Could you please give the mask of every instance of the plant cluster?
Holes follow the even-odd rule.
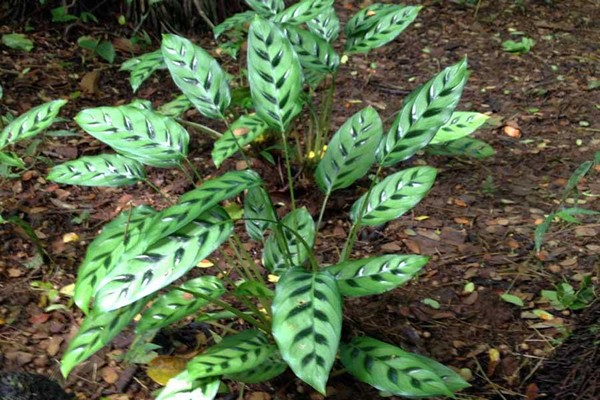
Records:
[[[235,15],[214,29],[217,36],[230,32],[234,38],[247,35],[247,89],[246,103],[255,111],[232,107],[236,97],[231,78],[208,52],[179,35],[164,35],[160,50],[130,60],[122,66],[130,72],[134,91],[157,69],[166,68],[183,95],[155,111],[147,100],[115,107],[98,107],[81,111],[74,119],[83,130],[112,148],[115,152],[84,157],[53,167],[47,178],[58,183],[92,186],[121,186],[145,182],[154,187],[146,177],[145,166],[183,169],[193,180],[201,177],[187,157],[190,138],[180,114],[193,105],[203,116],[225,122],[228,128],[223,134],[193,122],[195,128],[216,137],[212,157],[216,166],[239,152],[245,158],[245,148],[264,134],[279,138],[290,188],[290,212],[281,217],[276,213],[267,187],[259,175],[251,169],[229,172],[205,181],[160,212],[144,204],[125,211],[109,222],[89,245],[77,277],[74,300],[87,316],[63,356],[61,370],[66,377],[72,369],[105,346],[136,317],[135,335],[148,342],[161,328],[202,312],[202,321],[211,322],[232,317],[250,328],[234,333],[190,360],[183,372],[169,380],[157,399],[214,399],[222,379],[251,383],[269,380],[290,368],[298,378],[325,394],[327,379],[337,359],[348,373],[384,392],[407,397],[450,396],[469,385],[451,369],[428,358],[366,336],[342,337],[343,297],[378,295],[410,281],[426,264],[429,258],[419,255],[384,255],[351,260],[356,234],[361,227],[380,225],[403,215],[423,199],[436,180],[436,169],[429,166],[412,167],[389,173],[384,172],[425,149],[437,154],[464,154],[483,157],[494,153],[489,146],[467,136],[485,123],[486,115],[456,111],[468,74],[466,58],[446,68],[408,96],[387,132],[376,110],[368,106],[352,116],[330,137],[331,114],[340,62],[353,53],[364,53],[389,43],[417,17],[420,7],[376,3],[359,11],[346,23],[344,54],[340,57],[332,44],[341,29],[331,0],[303,0],[285,9],[283,0],[246,0],[253,10]],[[321,266],[313,249],[329,199],[338,190],[350,187],[370,172],[367,191],[350,208],[351,229],[337,264]],[[312,167],[315,181],[324,196],[316,222],[306,208],[296,205],[292,167],[294,161]],[[40,132],[48,115],[63,103],[58,101],[35,108],[6,127],[0,138],[5,145]],[[260,264],[246,250],[231,217],[220,204],[243,195],[243,221],[248,237],[264,246]],[[204,275],[181,281],[194,267],[224,245],[229,251],[220,253],[229,268],[218,276]],[[299,115],[309,115],[307,127],[297,124]],[[274,290],[264,274],[276,276]]]

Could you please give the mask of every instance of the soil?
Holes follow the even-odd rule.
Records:
[[[458,2],[427,1],[416,22],[391,44],[366,56],[351,56],[338,75],[334,126],[369,104],[377,109],[389,126],[405,95],[446,66],[467,55],[471,75],[458,109],[487,112],[494,123],[475,134],[496,149],[496,156],[482,160],[422,155],[406,162],[403,167],[426,163],[439,169],[437,181],[429,195],[410,213],[382,228],[361,232],[355,251],[356,256],[390,253],[419,253],[432,257],[420,278],[384,295],[345,300],[345,331],[369,335],[431,357],[460,371],[473,385],[456,396],[460,399],[600,399],[599,373],[592,360],[598,360],[598,301],[582,311],[561,310],[541,298],[541,292],[566,281],[578,289],[587,276],[597,287],[600,270],[600,227],[597,216],[582,216],[579,224],[552,223],[540,252],[534,251],[534,228],[551,212],[574,201],[571,196],[561,203],[563,191],[572,172],[600,150],[600,5],[597,0],[559,1],[483,1],[479,8]],[[76,157],[102,152],[103,146],[80,132],[77,136],[51,137],[28,144],[27,171],[14,178],[0,180],[0,206],[3,218],[20,217],[32,227],[40,243],[33,243],[25,226],[0,224],[0,369],[35,372],[58,378],[58,360],[83,319],[66,295],[54,293],[72,284],[86,248],[103,224],[134,203],[165,207],[165,200],[145,186],[95,189],[57,185],[44,179],[50,166]],[[58,129],[76,129],[70,119],[82,108],[127,103],[134,97],[124,74],[117,66],[134,52],[150,51],[123,39],[130,33],[109,23],[96,25],[61,25],[42,20],[29,22],[34,29],[26,33],[37,45],[30,54],[0,47],[0,83],[4,90],[0,114],[19,114],[44,101],[59,98],[70,99]],[[126,332],[71,375],[64,385],[80,399],[148,399],[159,386],[146,376],[145,366],[132,366],[120,361],[132,338]],[[348,232],[347,213],[354,199],[366,189],[362,184],[343,191],[330,204],[318,248],[321,262],[333,261]],[[288,372],[268,384],[248,386],[240,399],[322,399]],[[341,373],[328,381],[329,399],[377,398],[377,392]],[[117,50],[117,63],[112,66],[82,51],[76,44],[79,36],[92,33],[111,39]],[[178,94],[164,70],[142,86],[136,96],[160,105]],[[236,167],[235,159],[216,171],[210,159],[211,140],[196,134],[191,156],[205,178]],[[596,167],[578,185],[580,207],[600,211],[600,168]],[[152,169],[150,179],[172,197],[191,188],[180,171]],[[521,35],[535,39],[534,49],[522,56],[504,52],[501,42]],[[288,201],[285,188],[266,164],[255,158],[256,167],[280,190],[274,193],[282,203]],[[316,213],[321,199],[310,185],[299,193],[299,201]],[[195,342],[202,329],[174,333],[179,343]],[[338,7],[344,20],[359,8],[352,1],[340,1]],[[521,307],[500,299],[506,292],[523,300]],[[224,129],[191,111],[186,118]],[[0,26],[0,33],[22,32],[27,26]],[[194,38],[206,48],[214,47],[209,37]],[[220,398],[238,398],[240,388],[231,383],[232,394]]]

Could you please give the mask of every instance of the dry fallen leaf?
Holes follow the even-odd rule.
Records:
[[[101,376],[104,381],[109,384],[113,384],[118,380],[119,376],[118,372],[117,372],[116,368],[112,367],[103,367],[101,371]]]
[[[166,385],[169,380],[185,369],[187,361],[183,358],[175,356],[165,356],[156,357],[150,361],[147,371],[147,375],[155,382],[162,385]]]
[[[511,137],[512,138],[520,138],[522,134],[519,128],[513,127],[514,126],[505,125],[503,129],[503,133],[507,136]]]
[[[79,86],[84,93],[89,94],[96,94],[98,91],[98,86],[100,78],[100,70],[93,70],[93,71],[86,73],[82,79]]]

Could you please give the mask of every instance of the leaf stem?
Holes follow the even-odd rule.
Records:
[[[223,136],[222,135],[222,134],[204,125],[196,123],[182,119],[177,119],[178,122],[183,124],[184,125],[189,126],[199,131],[207,134],[213,138],[214,139],[218,139]]]
[[[286,168],[288,183],[290,194],[291,207],[292,211],[296,209],[295,201],[295,197],[293,183],[293,177],[291,167],[291,163],[289,145],[287,141],[287,137],[284,131],[281,131],[281,138],[283,143]]]
[[[320,211],[316,227],[316,229],[317,233],[320,229],[321,223],[323,218],[327,203],[329,199],[331,192],[328,192],[325,196]]]

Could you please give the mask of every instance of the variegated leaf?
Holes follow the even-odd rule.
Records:
[[[253,330],[246,330],[232,336],[227,336],[218,344],[209,348],[201,354],[193,358],[188,364],[187,368],[193,378],[203,378],[238,373],[252,369],[262,363],[278,351],[276,346],[269,343],[267,336],[260,331],[252,329]]]
[[[59,183],[86,186],[121,186],[134,184],[145,179],[146,174],[143,165],[137,161],[117,154],[103,154],[95,156],[87,156],[58,165],[52,168],[46,179]]]
[[[290,24],[284,24],[283,29],[287,37],[299,58],[301,64],[304,69],[325,73],[333,73],[338,68],[340,60],[338,55],[330,44],[324,39],[314,33]]]
[[[83,110],[75,118],[76,122],[88,133],[111,147],[121,154],[134,159],[146,165],[158,167],[170,167],[179,165],[188,152],[189,135],[184,128],[172,119],[152,111],[132,106],[121,106],[119,107],[101,107]]]
[[[224,110],[229,106],[231,99],[226,75],[216,60],[210,54],[187,39],[173,34],[164,34],[161,49],[167,66],[175,83],[201,113],[209,118],[224,119]]]
[[[252,96],[258,115],[271,126],[281,132],[285,132],[290,122],[301,109],[300,98],[302,86],[302,72],[300,62],[291,45],[279,27],[272,22],[258,18],[253,21],[249,32],[248,47],[248,77]]]
[[[473,157],[477,159],[484,159],[493,156],[496,152],[490,145],[480,140],[469,137],[463,137],[463,138],[449,142],[429,145],[424,149],[428,154],[448,156],[464,156]]]
[[[209,378],[205,379],[201,378],[193,379],[187,369],[186,369],[168,381],[167,385],[163,388],[156,399],[157,400],[213,400],[217,395],[220,384],[220,378]]]
[[[347,370],[358,379],[369,384],[379,390],[403,397],[425,397],[446,396],[453,397],[454,393],[470,385],[451,369],[429,358],[407,352],[395,346],[367,337],[353,338],[350,343],[342,343],[340,347],[340,354],[342,363]]]
[[[281,357],[278,351],[276,351],[264,361],[251,369],[234,374],[227,375],[226,378],[237,382],[241,382],[251,384],[263,382],[273,379],[283,373],[288,367]]]
[[[352,207],[350,214],[351,219],[355,222],[358,221],[361,211],[363,212],[361,220],[361,225],[373,226],[383,224],[399,217],[411,209],[424,198],[427,193],[434,183],[436,175],[436,169],[428,166],[417,167],[409,168],[390,175],[374,186],[371,190],[356,201]]]
[[[445,69],[424,85],[412,92],[406,100],[400,112],[396,118],[390,130],[381,143],[378,154],[378,160],[381,166],[390,166],[409,158],[430,142],[437,132],[450,118],[461,97],[462,91],[467,79],[467,63],[465,59],[460,62]]]
[[[157,50],[130,59],[122,64],[120,70],[125,71],[130,71],[130,76],[129,80],[134,93],[136,92],[143,82],[151,76],[157,70],[166,68],[166,67],[161,50]]]
[[[428,261],[429,257],[416,255],[385,255],[363,259],[343,262],[327,268],[337,281],[340,293],[345,296],[363,296],[383,293],[399,286],[407,282],[417,274]]]
[[[487,115],[475,112],[454,112],[448,122],[446,123],[440,128],[431,141],[430,144],[438,144],[453,141],[462,138],[471,134],[481,127],[489,118]]]
[[[374,28],[383,16],[399,11],[403,6],[394,4],[375,3],[361,9],[346,22],[345,29],[345,34],[349,39],[350,37],[363,35],[368,31]]]
[[[153,108],[152,103],[150,100],[142,99],[138,99],[136,98],[131,101],[128,105],[132,107],[139,108],[137,109],[144,110],[153,111]]]
[[[248,11],[244,12],[235,14],[213,28],[213,33],[216,38],[218,38],[224,33],[231,30],[239,31],[243,29],[246,24],[249,24],[256,15],[256,12],[252,11]]]
[[[215,207],[176,232],[164,238],[153,244],[140,254],[125,253],[115,267],[107,274],[99,285],[95,298],[94,307],[104,311],[108,311],[123,307],[159,290],[182,276],[192,268],[200,261],[208,256],[228,238],[232,231],[233,225],[227,213],[220,207]]]
[[[233,122],[228,130],[215,142],[212,154],[213,161],[218,168],[223,161],[236,153],[245,146],[249,144],[269,129],[269,126],[259,117],[254,114],[250,115],[243,115]]]
[[[390,7],[379,12],[379,16],[376,12],[371,18],[376,19],[376,23],[365,30],[354,31],[347,38],[345,46],[346,53],[365,53],[369,51],[380,47],[392,41],[415,20],[421,7],[419,6],[397,6],[393,9]],[[365,28],[365,24],[360,28]]]
[[[340,29],[340,23],[334,8],[330,7],[324,9],[322,12],[311,20],[307,22],[307,25],[310,30],[329,42],[335,41],[338,37]]]
[[[139,206],[132,209],[123,211],[115,218],[103,227],[101,232],[88,246],[84,260],[79,268],[75,287],[74,300],[78,307],[87,313],[89,309],[89,303],[99,284],[104,278],[115,266],[123,253],[127,251],[144,236],[156,211],[148,206]]]
[[[315,172],[315,179],[321,190],[328,195],[335,190],[347,187],[366,174],[374,162],[376,151],[382,136],[382,122],[377,112],[372,107],[368,107],[355,114],[345,122],[334,135],[327,147],[326,153],[319,163]]]
[[[189,109],[193,108],[193,105],[185,95],[180,95],[171,101],[160,106],[158,110],[159,113],[172,118],[178,118]]]
[[[269,17],[276,14],[280,12],[284,9],[285,5],[283,0],[245,0],[248,5],[254,10],[262,16]]]
[[[40,105],[33,108],[18,117],[8,124],[0,133],[0,149],[19,141],[35,136],[50,126],[54,121],[60,110],[67,102],[66,100],[55,100]]]
[[[178,321],[189,315],[190,315],[209,303],[206,299],[194,296],[193,292],[198,292],[210,298],[218,298],[226,291],[220,280],[215,277],[209,276],[203,276],[188,281],[176,288],[159,297],[143,314],[136,327],[136,334],[140,334],[152,329],[157,329]]]
[[[315,224],[310,214],[307,209],[303,207],[295,210],[287,214],[281,221],[281,227],[272,231],[265,243],[263,257],[262,261],[265,268],[274,273],[280,273],[293,266],[301,266],[308,257],[309,253],[312,249],[315,239]],[[299,240],[302,238],[306,244]]]
[[[265,188],[258,186],[248,190],[244,198],[244,215],[246,230],[249,236],[253,239],[262,242],[264,233],[276,222],[278,218],[269,195]]]
[[[321,393],[325,395],[325,388],[331,368],[334,363],[340,339],[342,323],[342,302],[336,281],[328,271],[308,272],[300,267],[294,267],[284,273],[277,284],[275,297],[272,306],[273,319],[272,328],[273,335],[283,358],[298,377]]]
[[[105,312],[95,309],[89,314],[85,318],[78,332],[74,338],[70,340],[69,345],[62,357],[61,364],[61,372],[64,377],[67,377],[70,371],[110,342],[117,334],[127,326],[130,322],[141,310],[145,305],[147,299],[140,299],[140,300],[120,309],[109,312]]]
[[[300,0],[299,2],[292,5],[276,15],[271,19],[275,22],[280,23],[287,23],[297,25],[308,22],[319,15],[325,10],[333,7],[334,0]]]

